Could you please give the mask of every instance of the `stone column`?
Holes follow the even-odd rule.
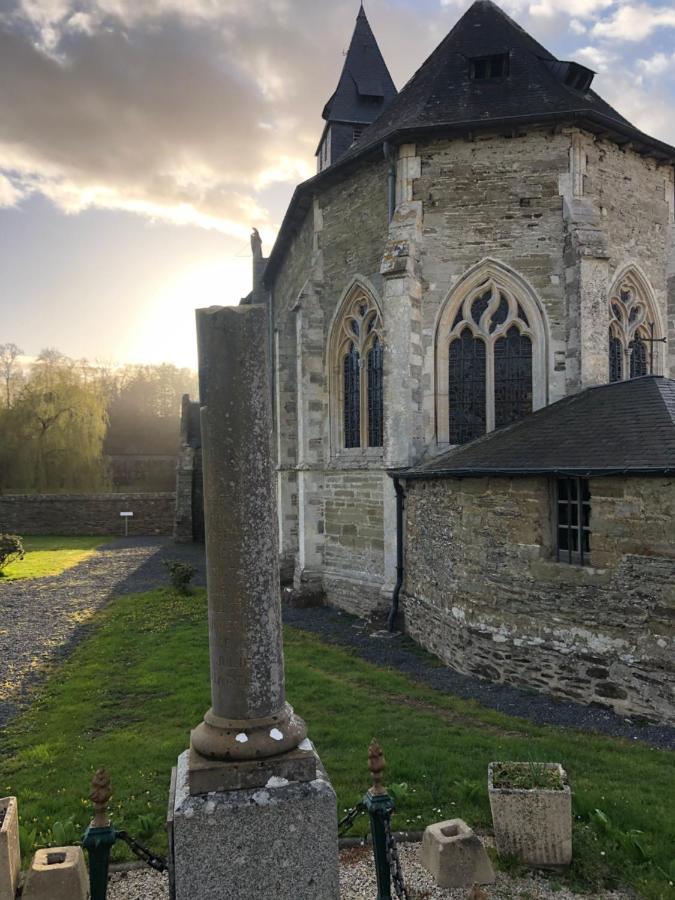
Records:
[[[285,701],[275,480],[272,458],[272,423],[269,378],[267,316],[262,305],[198,310],[198,333],[202,397],[201,422],[203,457],[212,706],[191,736],[190,792],[265,785],[272,769],[259,761],[294,751],[306,736],[306,727]],[[313,778],[311,754],[300,753],[291,766],[295,778]],[[288,778],[288,759],[283,772]]]
[[[197,312],[202,396],[202,427],[212,705],[192,735],[190,750],[180,756],[173,776],[168,818],[170,877],[175,900],[257,900],[264,896],[280,900],[339,900],[337,813],[335,793],[306,734],[306,727],[285,701],[278,553],[278,528],[273,459],[267,308],[254,305],[232,308],[214,308]]]

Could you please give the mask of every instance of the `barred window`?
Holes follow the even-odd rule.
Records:
[[[656,315],[647,289],[635,272],[629,272],[619,280],[610,294],[609,307],[610,315],[609,338],[609,383],[643,376],[653,373],[657,368],[654,357],[659,340],[655,327]]]
[[[336,421],[340,426],[334,429],[335,446],[345,449],[383,447],[383,348],[381,334],[381,320],[377,306],[365,291],[359,288],[348,299],[335,324],[331,338],[331,354],[334,376],[333,383],[336,394],[332,401]]]
[[[556,495],[555,499],[556,513],[556,554],[559,561],[583,565],[590,563],[590,536],[591,497],[589,480],[582,478],[566,477],[556,479]]]

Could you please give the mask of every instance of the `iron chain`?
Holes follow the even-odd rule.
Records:
[[[362,801],[349,810],[343,818],[338,823],[338,836],[343,837],[348,832],[359,815],[363,814],[365,811],[365,806]]]
[[[167,871],[167,862],[165,858],[158,856],[137,841],[124,831],[117,832],[117,838],[127,844],[135,855],[153,869],[159,872],[163,872]]]
[[[411,900],[404,878],[398,850],[394,836],[391,829],[391,812],[384,817],[384,825],[386,837],[386,846],[387,858],[391,875],[392,881],[398,900]]]

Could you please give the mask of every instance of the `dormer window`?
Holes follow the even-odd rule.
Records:
[[[502,79],[507,77],[509,73],[509,53],[504,53],[485,57],[475,58],[470,60],[470,76],[472,80],[489,80]]]
[[[564,78],[564,82],[567,86],[579,91],[584,92],[588,90],[595,74],[590,70],[576,63],[571,62]]]

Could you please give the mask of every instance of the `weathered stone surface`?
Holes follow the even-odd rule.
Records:
[[[488,774],[488,789],[493,821],[496,847],[500,855],[513,855],[525,864],[535,867],[564,867],[572,861],[572,825],[571,792],[569,785],[565,784],[563,790],[534,789],[530,790],[494,788],[492,772],[494,764],[490,764]],[[563,769],[557,764],[546,764],[548,768],[558,769],[565,782]]]
[[[316,778],[316,760],[313,752],[296,749],[281,755],[255,760],[243,760],[236,763],[205,759],[192,751],[189,759],[190,769],[190,785],[192,793],[196,795],[218,792],[256,788],[266,784],[270,778],[281,778],[291,781],[307,782]]]
[[[18,805],[15,797],[0,798],[0,818],[2,822],[0,829],[0,900],[14,900],[16,893],[21,865],[19,834],[19,828]]]
[[[625,715],[640,715],[660,722],[675,722],[674,645],[672,631],[672,611],[675,606],[675,539],[671,519],[675,495],[675,481],[668,478],[591,478],[591,567],[556,562],[552,545],[551,488],[548,479],[478,478],[407,483],[406,585],[403,600],[407,629],[413,638],[459,671],[542,691],[583,702],[598,702]]]
[[[478,837],[462,819],[455,819],[429,825],[425,830],[420,851],[420,862],[434,877],[438,885],[443,888],[470,887],[474,884],[489,884],[495,882],[495,874],[486,851]]]
[[[192,757],[235,763],[273,757],[295,749],[306,736],[306,727],[285,701],[278,552],[278,530],[271,441],[272,431],[267,313],[263,306],[201,309],[196,316],[200,358],[201,432],[203,455],[212,706],[191,736]],[[195,764],[192,791],[198,794],[212,779],[212,767]],[[254,767],[246,772],[247,783],[257,775],[265,783],[268,773]]]
[[[76,847],[63,847],[38,850],[33,860],[24,885],[22,896],[23,900],[86,900],[89,896],[89,889],[87,873],[82,847]]]
[[[188,781],[188,759],[186,753],[179,757],[173,815],[173,856],[181,861],[175,870],[176,900],[255,900],[270,896],[278,900],[339,900],[336,797],[316,757],[317,778],[310,782],[300,783],[274,779],[262,788],[192,797]]]
[[[125,535],[125,526],[119,512],[134,511],[134,518],[128,520],[129,536],[172,535],[175,510],[175,493],[149,493],[142,494],[52,495],[5,495],[0,497],[0,528],[5,527],[11,532],[27,535]]]

